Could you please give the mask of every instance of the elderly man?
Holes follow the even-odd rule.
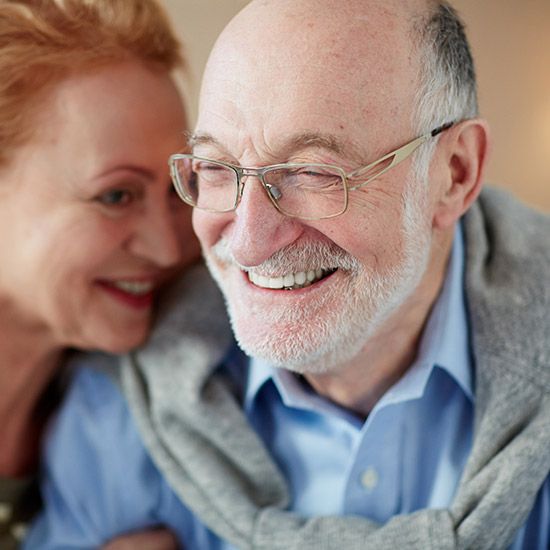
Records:
[[[171,165],[179,196],[195,207],[194,225],[210,270],[223,292],[239,348],[224,356],[228,343],[224,327],[213,326],[208,313],[189,313],[198,329],[180,339],[181,312],[176,309],[163,321],[148,348],[122,363],[122,385],[147,449],[140,443],[128,411],[111,381],[92,371],[81,376],[60,420],[50,453],[50,518],[36,530],[45,540],[65,530],[68,540],[95,540],[157,521],[172,527],[189,548],[482,548],[547,549],[550,543],[550,436],[548,278],[550,270],[549,221],[493,189],[480,194],[490,143],[487,123],[478,117],[473,65],[460,21],[446,2],[377,0],[255,0],[221,33],[205,72],[192,155],[173,155]],[[114,442],[123,433],[123,460],[94,448],[94,434],[73,414],[79,397],[95,395],[101,387],[101,434]],[[61,454],[74,434],[85,440],[86,463],[103,472],[100,487],[87,487],[74,463],[68,468]],[[109,510],[108,529],[86,519],[85,506]],[[77,520],[56,527],[56,512],[68,509]],[[121,493],[138,486],[141,503],[117,496],[117,483]],[[159,469],[173,488],[163,485]]]

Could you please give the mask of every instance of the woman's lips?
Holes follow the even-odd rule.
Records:
[[[153,302],[154,297],[155,283],[150,280],[101,280],[96,283],[112,297],[121,303],[136,309],[147,309],[151,307]]]

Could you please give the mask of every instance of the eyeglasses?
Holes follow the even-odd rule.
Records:
[[[277,210],[286,216],[307,220],[316,220],[337,217],[347,210],[349,192],[363,187],[402,162],[424,143],[451,127],[455,123],[449,122],[413,140],[369,164],[346,174],[342,168],[333,165],[310,163],[291,163],[271,165],[259,168],[247,168],[190,154],[173,154],[169,160],[171,175],[176,191],[182,200],[196,208],[217,213],[229,212],[236,209],[242,197],[246,177],[254,176],[259,179],[271,202]]]

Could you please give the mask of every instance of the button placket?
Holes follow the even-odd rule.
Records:
[[[379,475],[377,470],[372,466],[370,466],[364,470],[360,478],[361,484],[364,489],[369,492],[373,491],[377,487],[379,480]]]
[[[344,508],[346,513],[362,515],[377,521],[385,521],[394,514],[399,502],[400,495],[399,491],[400,483],[399,461],[401,454],[401,441],[400,420],[396,414],[396,407],[392,406],[378,411],[370,417],[366,425],[361,442],[354,459],[349,474],[344,495]]]

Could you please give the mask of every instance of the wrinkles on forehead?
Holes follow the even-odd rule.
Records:
[[[363,162],[367,157],[367,152],[362,149],[359,144],[353,143],[338,136],[310,131],[282,137],[281,142],[274,145],[270,151],[270,157],[277,161],[284,161],[294,155],[311,149],[320,150],[333,153],[359,163]],[[203,146],[213,149],[220,153],[232,156],[232,152],[220,141],[215,137],[208,133],[195,132],[189,139],[189,144],[192,148]]]

